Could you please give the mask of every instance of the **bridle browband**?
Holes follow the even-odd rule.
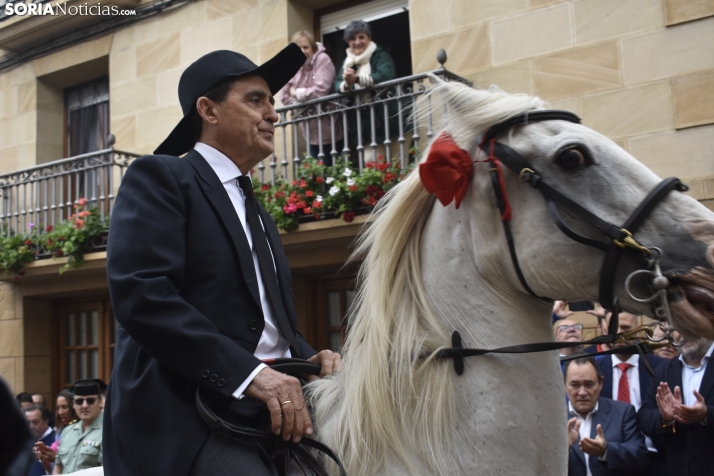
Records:
[[[609,333],[586,342],[549,342],[525,344],[493,349],[463,349],[460,334],[455,330],[452,335],[452,347],[435,352],[436,358],[453,358],[456,374],[461,375],[464,369],[464,357],[494,353],[526,353],[547,351],[587,344],[610,344],[623,337],[617,333],[619,308],[618,300],[614,295],[615,275],[620,258],[627,248],[639,251],[647,260],[647,266],[656,271],[640,270],[631,274],[626,283],[637,273],[647,273],[653,277],[655,295],[647,299],[636,299],[642,302],[652,302],[657,298],[661,303],[655,314],[671,322],[666,295],[669,284],[658,266],[662,256],[660,249],[643,246],[633,236],[658,204],[673,190],[683,192],[689,188],[678,179],[673,177],[663,180],[642,200],[622,226],[618,226],[601,218],[546,183],[533,166],[519,152],[496,140],[497,136],[517,126],[541,121],[560,120],[581,124],[580,118],[573,113],[559,110],[545,110],[528,112],[508,119],[491,127],[481,139],[479,151],[488,149],[488,161],[492,166],[489,171],[512,262],[520,283],[527,292],[538,299],[551,302],[553,299],[536,294],[529,285],[521,269],[510,224],[510,205],[505,194],[505,183],[502,179],[500,163],[518,175],[519,179],[541,192],[554,222],[564,234],[575,241],[606,252],[601,268],[599,284],[599,301],[604,308],[612,312],[609,328]],[[601,241],[583,236],[568,226],[560,216],[558,205],[562,206],[600,232],[608,241]],[[644,358],[644,353],[650,349],[647,344],[638,343],[624,348],[617,348],[617,353],[637,352]],[[598,354],[614,353],[613,349]],[[647,368],[654,375],[652,368]]]

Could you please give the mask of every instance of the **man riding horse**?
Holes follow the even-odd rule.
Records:
[[[232,414],[242,425],[268,429],[295,443],[313,431],[299,380],[268,368],[261,360],[282,357],[300,357],[322,365],[322,375],[329,375],[340,367],[340,356],[328,350],[316,353],[297,331],[289,267],[276,226],[254,197],[249,173],[253,167],[273,152],[274,123],[278,121],[273,96],[303,65],[306,56],[293,43],[259,68],[242,54],[221,50],[206,55],[189,66],[179,81],[179,97],[184,117],[154,154],[135,160],[125,175],[113,210],[108,248],[107,273],[115,318],[119,323],[113,372],[106,401],[104,434],[105,472],[108,476],[137,474],[206,475],[277,475],[267,449],[257,442],[239,443],[212,432],[196,410],[197,387],[206,392],[211,408],[222,415]]]

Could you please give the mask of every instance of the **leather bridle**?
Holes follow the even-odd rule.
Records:
[[[663,180],[654,188],[636,208],[621,227],[599,217],[562,193],[552,188],[537,172],[535,168],[517,151],[495,140],[496,136],[507,131],[516,126],[536,122],[552,120],[563,120],[580,124],[580,118],[574,114],[566,111],[548,110],[536,111],[513,117],[490,128],[481,141],[492,149],[488,160],[494,166],[490,171],[499,208],[503,214],[505,203],[501,188],[498,184],[498,170],[495,166],[496,159],[518,175],[520,179],[540,192],[548,205],[548,209],[555,224],[566,236],[578,242],[605,252],[605,257],[601,267],[599,285],[599,302],[605,308],[612,311],[616,305],[614,297],[614,283],[618,262],[626,249],[631,248],[641,252],[648,258],[653,251],[639,243],[633,236],[658,204],[673,190],[682,192],[688,189],[679,179],[674,177]],[[565,207],[573,214],[599,231],[608,240],[605,242],[586,237],[573,230],[562,219],[558,210],[558,205]],[[508,221],[502,220],[512,260],[519,280],[528,293],[542,300],[552,301],[552,299],[537,295],[528,284],[520,268],[513,237]]]
[[[518,175],[519,179],[539,191],[545,200],[554,223],[568,237],[578,242],[605,252],[605,256],[600,270],[599,289],[599,300],[601,305],[612,313],[608,336],[600,336],[587,342],[570,343],[554,342],[526,344],[495,349],[467,349],[461,347],[461,338],[457,330],[452,334],[452,348],[437,351],[436,358],[453,358],[456,372],[460,375],[463,371],[463,357],[489,353],[520,353],[539,352],[592,343],[613,343],[619,338],[617,334],[619,309],[618,300],[614,295],[615,275],[620,259],[627,248],[639,251],[646,259],[648,268],[654,268],[656,272],[646,271],[653,276],[656,293],[647,302],[659,301],[660,308],[666,311],[657,314],[671,322],[666,301],[668,282],[659,269],[661,251],[654,247],[648,248],[635,239],[634,235],[657,205],[673,190],[683,192],[689,188],[678,179],[673,177],[663,180],[642,200],[622,226],[604,220],[575,201],[550,186],[533,165],[517,151],[496,140],[497,136],[515,127],[541,121],[560,120],[581,124],[580,118],[573,113],[557,110],[532,111],[510,118],[491,127],[481,139],[481,150],[488,148],[488,161],[492,166],[489,171],[512,262],[521,285],[532,296],[550,303],[553,299],[536,294],[529,285],[521,269],[507,211],[510,206],[506,199],[505,183],[502,179],[500,163]],[[560,216],[557,206],[562,206],[600,232],[607,241],[602,241],[586,237],[569,227]],[[636,344],[632,350],[642,353],[648,349]],[[640,269],[629,277],[645,271]]]

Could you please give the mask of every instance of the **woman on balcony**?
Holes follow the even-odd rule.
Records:
[[[335,77],[335,68],[321,43],[315,41],[312,35],[305,31],[299,31],[293,35],[291,41],[299,46],[306,55],[306,62],[297,74],[282,88],[280,99],[285,106],[290,105],[318,98],[329,94]],[[321,140],[318,119],[311,119],[300,124],[304,136],[308,143],[310,157],[321,158],[329,166],[333,164],[333,158],[331,154],[334,136],[336,154],[341,154],[343,146],[343,131],[341,114],[334,114],[334,129],[330,116],[325,114],[320,121],[322,125]],[[295,110],[293,119],[312,116],[317,113],[317,108],[314,106]],[[321,112],[330,111],[329,105],[324,102],[321,107]]]
[[[347,56],[338,74],[338,78],[335,82],[335,90],[342,93],[371,87],[379,83],[393,79],[396,75],[395,63],[386,49],[372,41],[371,28],[367,23],[361,20],[354,20],[346,28],[344,32],[344,39],[350,47],[346,50]],[[385,139],[384,106],[375,106],[374,122],[375,137],[372,136],[372,127],[370,109],[361,109],[360,115],[361,137],[358,137],[357,128],[356,113],[349,114],[349,145],[352,150],[361,145],[367,149],[373,141],[380,145]],[[387,112],[389,117],[390,137],[394,137],[399,134],[397,120],[398,106],[396,101],[388,101],[387,106]],[[394,94],[394,88],[392,90],[359,94],[358,98],[361,104],[367,104]]]

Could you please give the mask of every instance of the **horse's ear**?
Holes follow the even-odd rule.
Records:
[[[498,85],[494,84],[491,84],[488,89],[489,92],[494,93],[505,93],[505,91],[501,89]]]

